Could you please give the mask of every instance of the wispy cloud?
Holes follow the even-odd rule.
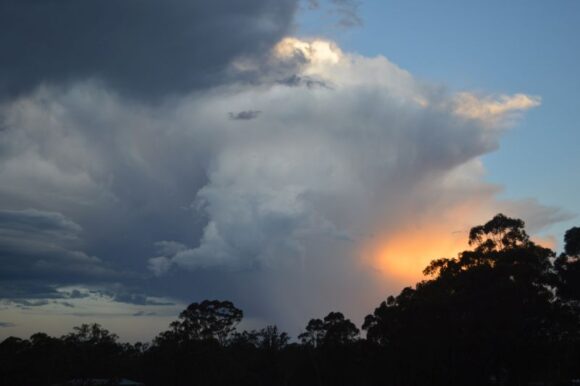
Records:
[[[471,119],[477,119],[488,123],[492,125],[497,123],[500,120],[505,119],[508,115],[525,111],[541,105],[541,98],[538,96],[532,96],[524,94],[506,95],[502,95],[495,97],[491,96],[479,97],[472,93],[464,92],[458,94],[455,98],[455,112],[459,115]]]
[[[236,113],[230,112],[229,111],[228,115],[231,120],[249,120],[256,119],[261,113],[261,111],[257,110],[245,110]]]
[[[347,28],[359,27],[363,25],[363,21],[359,14],[359,8],[361,4],[361,0],[331,0],[331,2],[336,8],[332,11],[338,15],[338,25],[342,27]]]

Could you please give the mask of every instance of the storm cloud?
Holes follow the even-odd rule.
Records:
[[[495,150],[503,133],[527,110],[541,104],[541,98],[528,94],[492,95],[453,91],[421,81],[383,56],[369,57],[343,52],[335,43],[321,39],[282,38],[289,30],[296,5],[293,1],[202,2],[170,0],[162,8],[159,2],[21,1],[1,1],[3,30],[26,35],[7,46],[13,60],[0,63],[0,87],[5,98],[0,102],[0,263],[0,297],[9,305],[39,302],[37,307],[51,307],[64,300],[78,310],[75,315],[95,315],[95,309],[124,318],[136,313],[141,321],[156,321],[170,309],[204,298],[231,298],[252,320],[278,324],[295,334],[310,317],[339,308],[358,321],[384,297],[417,279],[425,262],[440,255],[419,256],[399,245],[415,245],[423,240],[439,247],[431,253],[454,253],[463,246],[454,239],[467,237],[466,230],[500,211],[529,220],[534,231],[569,217],[566,212],[531,201],[499,200],[500,187],[487,183],[481,157]],[[153,105],[141,99],[152,96],[162,101]],[[150,337],[155,330],[150,322],[143,336]],[[35,55],[21,55],[27,43]],[[357,2],[334,2],[351,8]],[[13,311],[15,324],[24,324]]]
[[[0,63],[0,96],[18,95],[44,83],[58,84],[94,78],[103,81],[116,89],[137,97],[156,97],[167,94],[181,93],[225,82],[229,79],[228,67],[236,57],[261,57],[289,30],[296,6],[297,0],[206,1],[196,0],[129,0],[111,1],[89,0],[0,0],[0,45],[3,59]]]
[[[24,297],[55,298],[61,296],[52,285],[56,282],[61,283],[87,283],[118,278],[118,274],[104,266],[101,260],[82,251],[79,236],[82,230],[80,226],[59,213],[28,209],[26,210],[0,210],[0,262],[2,269],[0,276],[0,288],[3,296],[14,299]],[[14,302],[27,306],[35,306],[47,304],[19,299]]]
[[[228,114],[231,120],[249,120],[257,118],[260,115],[261,111],[255,110],[244,110],[246,111],[242,111],[235,113],[231,112]]]

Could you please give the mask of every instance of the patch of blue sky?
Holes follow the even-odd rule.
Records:
[[[526,112],[521,120],[503,137],[498,150],[485,156],[484,161],[489,181],[503,186],[504,190],[500,197],[508,199],[534,198],[546,205],[556,206],[580,216],[580,1],[572,0],[547,1],[541,0],[488,1],[442,0],[367,0],[360,3],[359,12],[364,24],[359,27],[346,29],[336,25],[331,9],[323,1],[319,10],[301,12],[298,23],[298,33],[304,36],[324,36],[337,41],[343,50],[369,56],[383,55],[418,78],[455,90],[466,90],[495,94],[523,93],[541,96],[542,105]],[[545,230],[560,238],[565,229],[579,223],[579,216]]]

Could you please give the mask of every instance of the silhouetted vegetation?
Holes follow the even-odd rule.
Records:
[[[531,241],[522,221],[499,214],[486,224],[472,228],[469,237],[470,250],[460,253],[457,257],[434,260],[425,270],[426,279],[381,303],[363,322],[363,337],[355,324],[339,312],[332,312],[321,319],[311,319],[295,343],[275,326],[250,331],[237,331],[236,327],[243,317],[243,312],[228,301],[206,301],[190,304],[168,328],[157,336],[151,344],[120,344],[117,336],[97,324],[77,326],[70,334],[57,338],[41,333],[34,334],[28,340],[11,337],[0,343],[0,385],[52,385],[75,379],[106,378],[110,379],[129,378],[151,385],[261,385],[265,386],[350,385],[565,385],[580,377],[580,227],[566,231],[564,252],[560,255]]]

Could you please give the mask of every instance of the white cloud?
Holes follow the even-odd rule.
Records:
[[[498,187],[485,183],[480,157],[496,149],[503,128],[514,123],[512,113],[539,105],[539,98],[519,94],[495,98],[453,93],[420,81],[383,57],[370,58],[343,52],[333,43],[320,40],[306,41],[291,38],[283,40],[274,50],[268,65],[278,69],[267,73],[260,85],[237,84],[200,92],[156,106],[144,106],[119,98],[96,83],[79,83],[64,89],[45,88],[2,107],[7,129],[1,133],[0,145],[5,150],[0,171],[0,196],[8,206],[28,205],[59,212],[79,223],[95,246],[110,240],[122,251],[111,250],[120,262],[137,270],[149,268],[162,288],[170,286],[180,272],[211,272],[212,281],[198,285],[196,297],[213,296],[217,287],[247,303],[264,315],[301,324],[322,306],[345,309],[358,316],[371,310],[379,299],[402,284],[395,272],[382,271],[373,255],[379,243],[391,243],[405,229],[419,245],[429,231],[442,237],[483,221],[500,209],[508,213],[525,205],[525,216],[532,216],[535,230],[562,217],[560,212],[531,201],[524,204],[497,201]],[[261,112],[250,119],[230,119],[230,112]],[[40,169],[53,176],[49,179],[35,178]],[[188,297],[183,288],[199,284],[193,280],[177,287]],[[246,63],[236,70],[251,71],[254,64]],[[150,252],[128,262],[137,250]],[[40,162],[44,168],[26,166]],[[292,78],[313,82],[283,81]]]
[[[306,287],[320,295],[306,300],[300,295],[279,295],[292,304],[303,301],[329,305],[338,292],[346,299],[359,296],[354,272],[366,271],[365,293],[372,298],[402,284],[395,272],[383,272],[375,278],[376,261],[369,262],[360,255],[368,250],[369,239],[384,241],[404,228],[420,237],[413,224],[422,223],[426,231],[437,230],[439,237],[449,237],[445,254],[465,244],[456,242],[452,232],[477,224],[501,210],[518,215],[544,219],[542,226],[564,218],[562,212],[536,204],[526,206],[526,211],[517,210],[522,204],[499,201],[495,198],[500,189],[484,182],[484,172],[479,157],[495,149],[503,128],[514,122],[511,113],[537,106],[540,99],[519,94],[493,99],[450,93],[421,82],[383,57],[370,58],[344,53],[334,43],[322,41],[303,41],[288,37],[274,49],[275,59],[299,64],[297,76],[317,79],[330,87],[290,87],[280,84],[251,88],[224,89],[181,107],[192,123],[201,119],[218,139],[209,160],[207,184],[196,194],[196,205],[209,220],[197,247],[153,259],[150,263],[166,272],[173,266],[193,270],[221,267],[227,270],[261,269],[277,278],[278,283],[286,282],[281,276],[308,276]],[[262,110],[261,115],[250,123],[224,122],[227,110]],[[439,256],[426,251],[419,264]],[[423,267],[413,265],[416,279]],[[326,285],[333,289],[326,292],[318,288]],[[427,241],[433,235],[423,234]]]
[[[498,125],[502,119],[505,119],[507,115],[522,112],[541,105],[541,98],[537,96],[532,96],[520,93],[513,95],[502,95],[495,97],[488,96],[481,98],[474,94],[467,92],[456,94],[455,101],[455,114],[466,118],[480,120],[491,125]]]

